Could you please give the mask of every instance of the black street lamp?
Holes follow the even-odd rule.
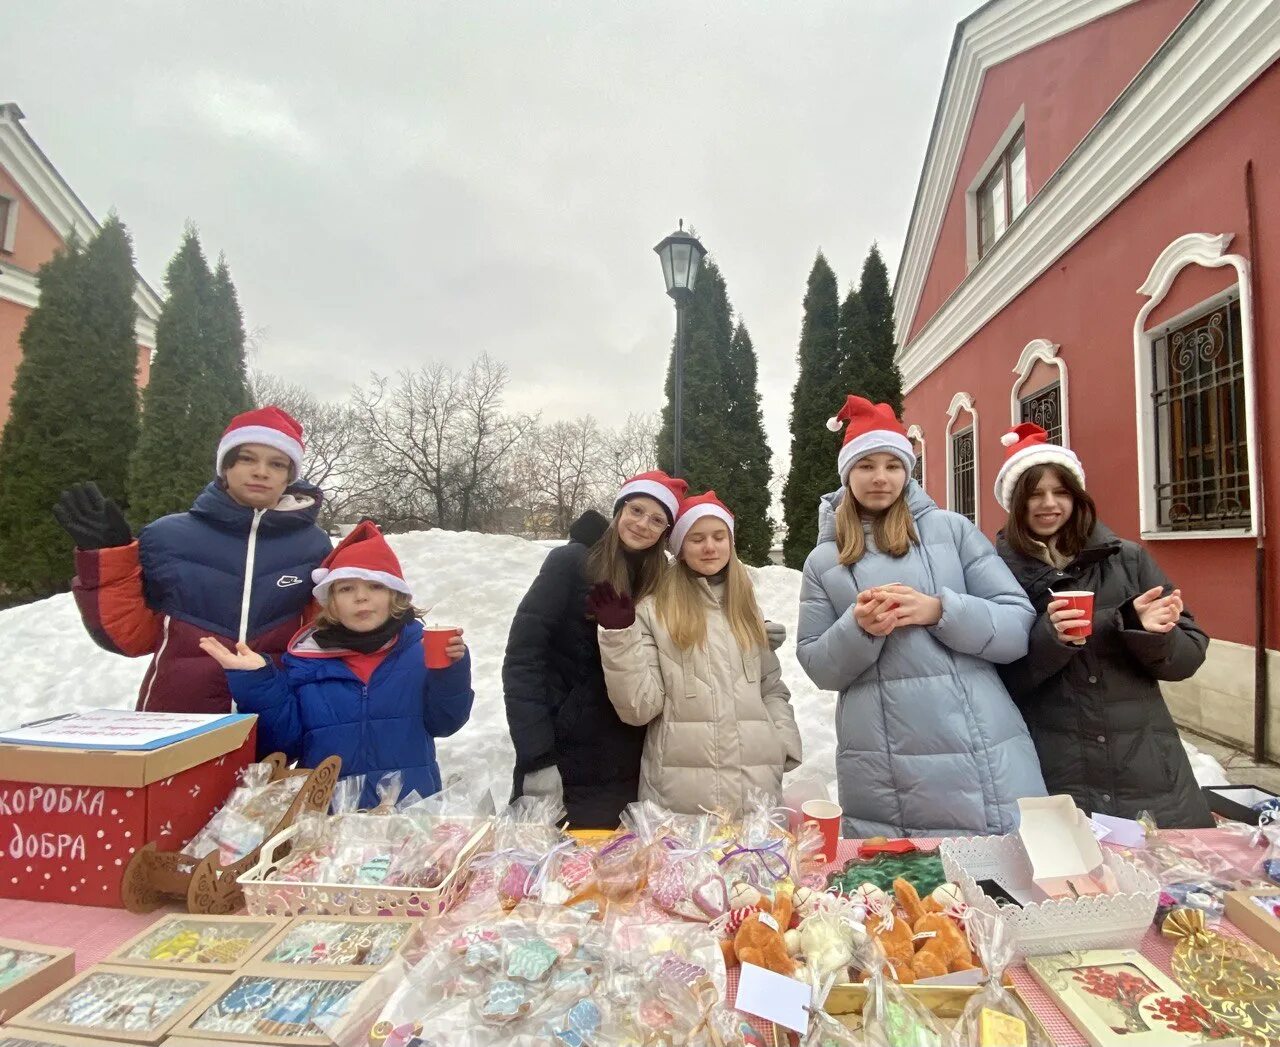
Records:
[[[673,379],[673,475],[680,476],[682,463],[682,406],[683,366],[685,347],[685,309],[692,298],[698,273],[706,250],[696,237],[684,231],[682,218],[678,230],[661,241],[654,249],[660,257],[667,293],[675,302],[677,319],[675,364]]]

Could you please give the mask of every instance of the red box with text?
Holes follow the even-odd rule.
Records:
[[[134,851],[153,840],[161,851],[180,850],[207,822],[237,783],[240,770],[255,759],[256,717],[248,716],[150,751],[59,748],[0,743],[0,897],[120,908],[123,871]]]

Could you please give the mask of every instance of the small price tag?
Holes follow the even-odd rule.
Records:
[[[775,931],[779,931],[779,926],[775,918],[770,913],[762,912],[757,915],[761,923]]]

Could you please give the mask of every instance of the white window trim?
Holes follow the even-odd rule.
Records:
[[[4,228],[0,230],[0,250],[11,253],[15,250],[17,219],[18,221],[19,200],[0,193],[0,198],[8,203],[7,220]]]
[[[1142,540],[1168,540],[1242,538],[1258,536],[1262,515],[1260,480],[1257,467],[1258,415],[1256,403],[1256,368],[1254,344],[1254,319],[1248,260],[1241,255],[1224,253],[1234,234],[1188,233],[1176,239],[1161,252],[1137,293],[1149,298],[1138,313],[1133,327],[1137,436],[1137,451],[1140,527]],[[1155,418],[1151,401],[1151,355],[1155,339],[1233,296],[1239,297],[1245,406],[1247,416],[1246,443],[1250,480],[1250,527],[1224,530],[1170,531],[1158,529],[1156,506],[1150,479],[1154,476],[1157,450],[1154,435]],[[1146,326],[1149,315],[1166,297],[1180,271],[1191,264],[1209,268],[1234,267],[1238,278],[1235,285],[1197,304],[1149,331]]]
[[[921,470],[920,486],[927,491],[927,468],[928,464],[924,434],[919,425],[914,424],[908,427],[907,435],[908,439],[916,441],[919,446],[919,458]]]
[[[980,464],[979,417],[972,398],[967,392],[956,392],[948,409],[948,422],[945,430],[947,471],[946,482],[946,497],[948,510],[954,511],[954,469],[952,435],[956,420],[961,410],[967,411],[970,416],[974,441],[974,473],[973,480],[974,488],[975,526],[981,527]]]
[[[978,191],[991,175],[996,164],[1001,161],[1003,154],[1016,136],[1025,127],[1025,104],[1017,112],[982,165],[966,190],[966,271],[972,270],[979,260],[977,205]],[[1004,231],[996,238],[997,242],[1008,230],[1008,224]],[[1027,192],[1028,203],[1031,194]]]
[[[1039,361],[1056,367],[1059,374],[1062,443],[1063,447],[1071,447],[1069,417],[1068,375],[1066,363],[1058,354],[1060,346],[1045,339],[1035,339],[1028,343],[1022,351],[1012,373],[1017,376],[1010,393],[1010,408],[1011,428],[1021,423],[1021,390]]]

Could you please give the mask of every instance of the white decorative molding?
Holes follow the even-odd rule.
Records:
[[[1011,427],[1021,422],[1021,390],[1038,361],[1057,367],[1059,375],[1062,445],[1071,448],[1069,417],[1068,373],[1066,363],[1058,354],[1060,346],[1045,339],[1035,339],[1028,343],[1022,351],[1012,372],[1017,376],[1011,389],[1010,400]]]
[[[86,240],[100,229],[100,224],[61,176],[21,124],[23,112],[13,103],[0,104],[0,168],[4,168],[32,204],[49,222],[64,241],[76,234]],[[134,298],[138,311],[137,336],[140,344],[154,344],[154,326],[159,317],[162,302],[159,296],[139,275]]]
[[[0,262],[0,298],[31,309],[38,307],[40,295],[38,276],[9,263]],[[140,286],[135,290],[134,299],[137,310],[135,318],[135,335],[138,345],[149,350],[155,350],[156,321],[145,314],[140,298],[143,293]]]
[[[986,71],[1018,54],[1128,6],[1133,0],[1000,0],[983,6],[957,26],[910,220],[908,232],[895,283],[895,308],[899,330],[905,333],[911,329],[955,183]]]
[[[1136,315],[1133,331],[1137,432],[1139,512],[1141,537],[1145,540],[1256,537],[1262,524],[1261,486],[1257,468],[1258,418],[1256,403],[1256,367],[1254,337],[1254,318],[1248,260],[1242,255],[1225,253],[1234,235],[1189,233],[1175,239],[1159,255],[1137,293],[1149,298]],[[1246,445],[1250,495],[1250,526],[1244,529],[1179,532],[1159,528],[1153,479],[1158,449],[1156,445],[1156,421],[1151,394],[1151,353],[1154,339],[1238,294],[1240,305],[1241,339],[1246,424]],[[1236,284],[1148,331],[1148,316],[1166,297],[1180,271],[1191,264],[1209,268],[1233,267],[1236,272]]]
[[[972,398],[967,392],[956,392],[947,410],[948,420],[944,435],[946,443],[946,500],[948,509],[954,511],[954,492],[955,470],[953,455],[952,433],[957,417],[962,410],[967,412],[971,419],[973,435],[974,459],[974,470],[973,479],[974,493],[975,525],[980,526],[981,507],[980,488],[980,458],[979,423],[978,414]]]
[[[918,456],[921,474],[920,485],[927,490],[927,457],[925,441],[923,431],[919,425],[913,424],[907,430],[907,439],[915,441],[919,446]]]
[[[909,392],[1031,284],[1228,105],[1280,56],[1280,5],[1273,0],[1201,0],[1075,150],[1029,202],[1028,206],[913,340],[900,348],[898,358],[905,392]],[[914,309],[902,311],[920,292],[907,281],[905,267],[894,290],[901,330],[909,330]],[[910,238],[924,235],[913,225],[903,257],[932,256],[934,236],[915,245]]]

